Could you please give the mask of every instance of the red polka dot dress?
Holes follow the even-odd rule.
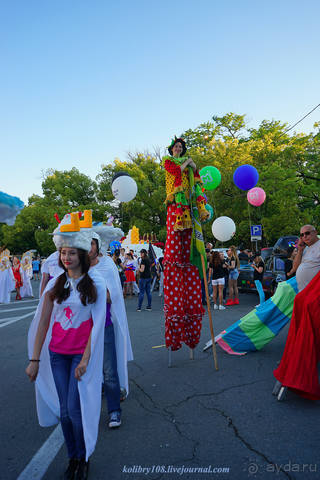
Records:
[[[165,324],[165,337],[166,347],[176,351],[181,348],[183,342],[192,349],[198,344],[200,339],[202,320],[204,310],[202,306],[201,291],[201,283],[198,270],[195,266],[191,265],[189,260],[192,229],[188,229],[181,231],[175,231],[173,227],[175,223],[175,205],[169,205],[167,211],[167,237],[163,264],[164,266],[164,302]]]

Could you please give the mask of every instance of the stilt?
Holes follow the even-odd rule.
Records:
[[[202,268],[204,281],[206,296],[207,306],[209,319],[209,323],[211,336],[212,346],[212,350],[214,362],[215,369],[218,370],[218,365],[216,349],[214,333],[213,329],[213,325],[211,313],[210,300],[208,289],[207,279],[206,274],[206,269],[204,259],[202,255],[201,256]]]
[[[283,386],[281,386],[279,393],[277,397],[278,401],[283,401],[285,398],[287,391],[287,387]]]
[[[272,394],[273,395],[277,396],[278,395],[280,390],[282,386],[282,384],[278,381],[276,381],[276,382],[273,389]]]

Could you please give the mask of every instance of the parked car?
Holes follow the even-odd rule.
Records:
[[[262,282],[263,289],[267,294],[271,296],[275,293],[278,283],[286,280],[285,269],[285,261],[288,256],[281,255],[277,255],[273,254],[272,256],[268,258],[266,262],[266,266]]]
[[[273,254],[266,259],[265,265],[265,269],[262,282],[263,289],[267,296],[271,296],[275,293],[278,283],[286,280],[284,266],[286,257],[282,255],[277,255]],[[240,266],[240,271],[237,283],[239,291],[256,291],[254,280],[254,269],[248,264],[244,264]]]
[[[291,246],[295,246],[297,241],[298,241],[299,237],[295,235],[292,235],[288,236],[283,236],[278,239],[273,248],[273,253],[275,254],[279,254],[286,255],[287,253],[287,249]]]
[[[237,281],[238,289],[241,291],[246,291],[255,290],[256,288],[254,283],[253,274],[254,270],[251,266],[250,264],[243,260],[243,262],[241,259],[240,263],[240,267],[239,276]]]
[[[268,258],[272,255],[273,251],[273,247],[265,247],[267,248],[262,248],[261,251],[261,256],[264,262],[266,262],[267,258]]]

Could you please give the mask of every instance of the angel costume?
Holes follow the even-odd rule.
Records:
[[[33,292],[31,283],[31,279],[33,274],[32,267],[32,263],[31,257],[23,256],[21,261],[23,286],[21,288],[20,293],[22,298],[27,297],[33,297]]]
[[[0,265],[0,303],[10,303],[11,292],[15,287],[15,281],[13,273],[8,259],[2,257]]]
[[[83,434],[85,446],[85,456],[87,460],[94,450],[97,439],[101,405],[101,395],[104,327],[106,312],[106,290],[105,283],[99,273],[90,270],[89,274],[97,288],[97,299],[94,304],[82,305],[79,292],[76,287],[80,279],[73,281],[69,278],[71,285],[71,291],[69,297],[59,305],[55,300],[47,335],[40,356],[39,371],[35,385],[38,420],[41,426],[51,426],[58,423],[60,418],[60,409],[59,400],[50,362],[51,351],[64,354],[66,346],[69,353],[83,351],[91,331],[91,355],[86,372],[77,383],[80,399]],[[34,343],[44,301],[45,295],[42,295],[34,318],[31,324],[28,335],[28,347],[29,357],[32,358]],[[52,289],[57,279],[51,279],[45,289],[45,293]],[[66,429],[61,418],[64,433]],[[68,452],[71,459],[73,452]]]
[[[28,335],[28,350],[31,362],[40,360],[35,386],[38,418],[41,426],[52,426],[60,420],[70,460],[68,470],[72,465],[86,468],[82,461],[87,460],[94,450],[97,439],[101,405],[101,393],[103,362],[103,344],[106,313],[106,283],[98,272],[88,272],[95,285],[97,296],[95,303],[82,304],[78,287],[83,275],[76,279],[69,277],[68,273],[61,274],[67,276],[63,287],[68,290],[68,297],[60,302],[54,301],[48,328],[39,359],[32,359],[39,324],[46,295],[56,283],[59,277],[50,280],[41,298],[34,318],[31,324]],[[90,228],[82,229],[78,213],[67,214],[53,233],[53,240],[57,249],[63,248],[82,249],[89,253],[92,238]],[[89,340],[90,342],[90,358],[80,382],[75,377],[75,369],[82,360]],[[86,228],[93,225],[86,217],[82,223]]]

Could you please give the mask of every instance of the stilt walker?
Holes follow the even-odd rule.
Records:
[[[206,201],[202,194],[200,176],[195,164],[190,157],[186,157],[186,145],[183,139],[176,137],[168,148],[170,155],[163,158],[163,162],[166,174],[167,236],[163,263],[164,269],[164,302],[165,324],[165,337],[166,347],[172,351],[179,350],[184,342],[192,350],[198,344],[201,332],[202,318],[205,312],[202,303],[200,274],[203,270],[200,245],[205,253],[200,222],[206,220],[210,213],[205,209]],[[169,350],[169,367],[171,362],[171,355]]]

